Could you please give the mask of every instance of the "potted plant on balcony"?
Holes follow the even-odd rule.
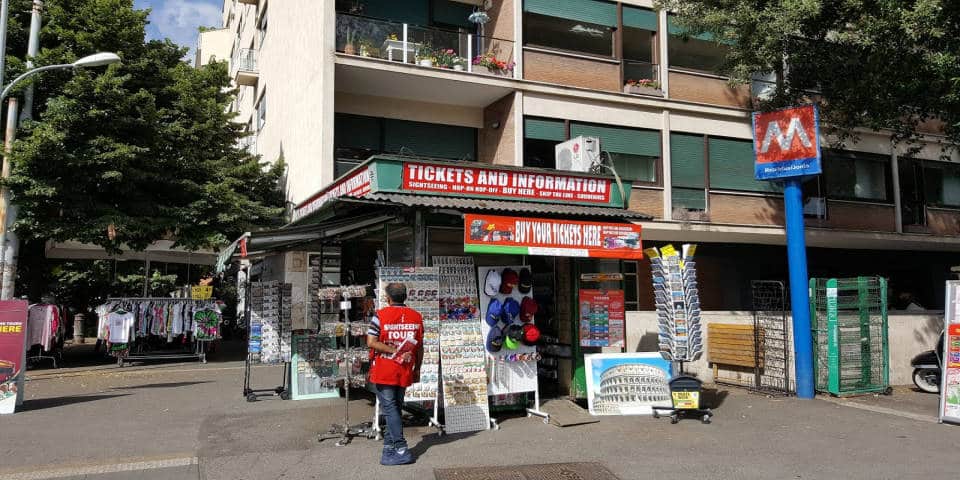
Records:
[[[362,39],[358,41],[359,55],[363,57],[370,57],[379,56],[375,54],[375,46],[371,40],[367,39]]]
[[[457,59],[458,58],[453,49],[438,49],[434,56],[437,67],[447,69],[453,69]]]
[[[662,96],[662,93],[660,89],[660,85],[657,81],[650,79],[640,79],[638,80],[630,79],[625,82],[623,93]]]
[[[434,65],[435,55],[434,51],[430,45],[424,44],[417,50],[416,57],[417,64],[421,66],[428,67],[433,67]]]
[[[452,67],[456,71],[461,71],[465,70],[467,62],[465,58],[458,56],[454,58]]]
[[[356,54],[355,38],[355,34],[353,29],[347,29],[346,34],[346,41],[343,50],[345,54],[352,55]]]
[[[512,75],[514,67],[514,62],[498,59],[493,51],[485,54],[475,57],[472,62],[474,66],[474,71],[476,72],[502,76],[507,75]]]

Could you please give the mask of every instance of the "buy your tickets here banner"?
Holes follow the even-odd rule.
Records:
[[[487,253],[496,253],[626,259],[642,259],[641,226],[632,224],[589,222],[467,214],[465,218],[464,252]]]
[[[402,186],[403,190],[518,198],[604,204],[610,203],[611,180],[602,178],[590,178],[558,174],[536,173],[479,168],[412,163],[405,163]]]

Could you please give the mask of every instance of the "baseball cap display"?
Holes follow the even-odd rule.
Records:
[[[526,322],[534,322],[534,315],[538,312],[539,308],[538,304],[533,298],[529,297],[524,297],[520,305],[520,315],[521,321]]]
[[[485,277],[484,286],[484,293],[488,296],[495,296],[500,292],[502,280],[500,272],[494,269],[490,269]]]
[[[505,268],[501,276],[501,282],[499,288],[500,293],[505,294],[511,294],[519,282],[519,276],[515,270],[509,268]]]
[[[509,315],[509,321],[505,323],[512,323],[516,316],[521,313],[521,305],[514,298],[508,298],[504,300],[502,306],[503,312],[507,315]]]
[[[512,339],[519,342],[523,337],[523,327],[519,324],[514,323],[507,326],[503,328],[504,336]]]
[[[495,326],[500,319],[503,309],[501,302],[498,299],[494,298],[490,300],[488,305],[485,319],[488,325]]]
[[[523,343],[527,345],[535,345],[538,340],[540,336],[540,331],[533,323],[529,323],[522,326],[523,337],[522,338]]]
[[[487,341],[487,350],[490,352],[497,352],[501,350],[503,346],[504,342],[504,337],[503,333],[500,329],[496,327],[492,327],[488,334]]]
[[[529,268],[522,268],[519,274],[519,278],[518,289],[521,294],[526,294],[530,292],[532,288],[533,284],[533,278],[531,272]]]

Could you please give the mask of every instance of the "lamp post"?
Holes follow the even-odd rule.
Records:
[[[8,189],[5,185],[0,191],[0,253],[0,261],[3,265],[0,283],[0,300],[7,300],[13,298],[16,269],[16,255],[18,247],[18,241],[15,235],[8,233],[8,227],[12,226],[15,220],[15,209],[10,206],[10,194]],[[121,58],[117,54],[109,52],[102,52],[84,57],[72,63],[44,66],[32,69],[22,74],[7,85],[0,94],[0,100],[5,99],[13,88],[19,83],[26,79],[46,71],[55,70],[85,68],[102,66],[120,62]],[[4,180],[10,177],[10,162],[9,157],[16,130],[16,99],[11,97],[6,129],[6,138],[1,175]]]

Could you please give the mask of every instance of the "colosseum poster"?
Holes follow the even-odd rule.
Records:
[[[668,382],[672,376],[671,363],[663,359],[659,353],[651,353],[618,353],[585,355],[586,373],[589,412],[593,415],[651,415],[653,406],[671,406]]]

